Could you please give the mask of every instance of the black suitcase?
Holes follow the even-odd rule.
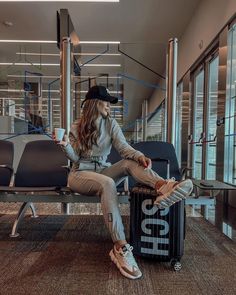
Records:
[[[184,251],[185,223],[185,205],[184,201],[179,202],[170,207],[165,209],[159,209],[153,203],[156,197],[156,193],[154,189],[140,184],[137,184],[132,188],[130,198],[130,242],[134,249],[133,250],[134,254],[147,258],[154,259],[159,261],[170,262],[176,272],[182,268],[180,261]],[[174,149],[170,149],[172,155],[167,159],[151,159],[156,162],[156,166],[154,170],[160,175],[164,177],[163,173],[165,173],[167,178],[172,175],[169,163],[174,164],[169,159],[173,160],[173,156]],[[159,160],[162,167],[158,172],[157,166]],[[164,161],[166,168],[164,172],[163,165]]]

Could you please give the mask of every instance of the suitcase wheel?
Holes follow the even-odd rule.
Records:
[[[174,271],[180,271],[182,267],[182,264],[180,263],[181,262],[175,259],[172,259],[171,262],[171,266],[173,267]]]

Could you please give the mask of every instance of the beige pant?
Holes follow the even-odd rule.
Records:
[[[105,222],[111,234],[112,241],[125,240],[124,229],[118,205],[117,193],[116,186],[122,177],[129,175],[131,175],[136,181],[154,188],[157,180],[162,179],[158,174],[151,169],[146,169],[134,160],[124,159],[98,172],[88,171],[71,171],[68,180],[69,187],[74,191],[84,195],[97,195],[101,197],[101,206]]]

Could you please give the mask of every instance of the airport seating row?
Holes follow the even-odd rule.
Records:
[[[70,167],[67,157],[60,147],[51,140],[39,140],[28,142],[25,147],[18,166],[15,172],[13,170],[14,146],[12,142],[0,140],[0,202],[17,202],[22,203],[12,228],[10,236],[14,237],[18,236],[18,228],[20,223],[24,217],[26,210],[30,208],[34,217],[38,217],[37,216],[33,203],[62,203],[62,213],[69,214],[69,203],[95,203],[100,202],[99,196],[89,196],[81,195],[72,191],[67,185],[67,180]],[[180,180],[182,176],[178,166],[178,163],[173,145],[165,142],[150,141],[146,142],[141,142],[133,144],[134,148],[142,152],[147,156],[151,158],[156,158],[167,159],[170,164],[170,173],[169,177],[175,177],[176,180]],[[128,191],[135,183],[134,179],[125,177],[121,180],[125,183],[118,186],[118,197],[119,203],[129,203],[129,195]],[[165,161],[153,162],[153,170],[164,178],[167,178],[167,166]],[[113,164],[122,159],[114,148],[111,152],[107,160]]]

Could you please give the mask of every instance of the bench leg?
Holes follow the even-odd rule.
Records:
[[[32,216],[33,218],[37,218],[39,216],[37,214],[33,203],[30,203],[29,205],[32,212]]]
[[[207,221],[209,218],[209,213],[208,209],[209,211],[209,207],[210,206],[206,205],[204,207],[204,216]]]
[[[61,213],[65,215],[70,215],[70,204],[68,203],[61,203]]]
[[[26,211],[29,207],[31,203],[30,202],[27,202],[23,203],[20,209],[13,225],[12,230],[10,236],[11,237],[18,237],[19,235],[19,233],[17,233],[17,230],[20,222],[23,220],[24,216],[24,215]]]

